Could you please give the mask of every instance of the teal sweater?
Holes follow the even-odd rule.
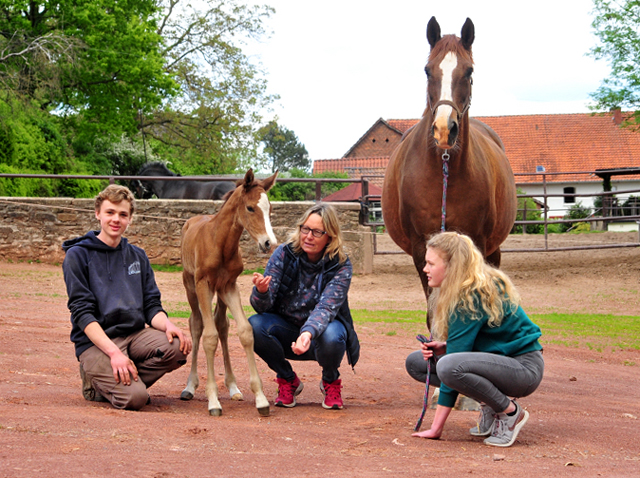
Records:
[[[465,352],[483,352],[512,357],[543,349],[538,340],[541,335],[541,329],[531,321],[522,308],[520,306],[513,312],[508,310],[499,327],[489,327],[488,322],[488,317],[485,313],[477,320],[473,318],[468,311],[458,311],[450,318],[446,354]],[[443,383],[440,388],[438,404],[447,407],[453,407],[458,396],[458,392],[448,387]],[[504,307],[508,308],[509,304]]]

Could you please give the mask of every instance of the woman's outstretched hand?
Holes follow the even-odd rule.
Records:
[[[303,354],[309,350],[311,339],[311,334],[308,332],[302,332],[296,341],[292,343],[292,349],[295,354],[299,355]]]
[[[263,294],[267,292],[269,288],[269,285],[271,280],[271,276],[264,276],[258,272],[254,272],[252,281],[254,285],[259,292]]]

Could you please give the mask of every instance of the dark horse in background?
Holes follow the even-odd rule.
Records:
[[[441,36],[439,23],[432,17],[427,26],[427,38],[431,49],[425,70],[427,75],[427,106],[420,121],[405,136],[390,158],[385,176],[382,198],[382,210],[386,228],[391,238],[406,252],[412,256],[428,301],[430,290],[423,269],[425,265],[426,242],[430,236],[441,230],[443,207],[443,161],[448,160],[448,179],[445,229],[469,235],[491,265],[498,267],[501,259],[500,246],[511,230],[516,217],[517,199],[514,177],[502,143],[494,131],[479,121],[469,118],[468,111],[471,99],[473,64],[471,49],[474,38],[474,26],[470,19],[465,20],[460,39],[454,35]]]
[[[229,181],[201,181],[179,180],[137,180],[133,182],[134,189],[139,198],[148,199],[154,195],[160,199],[196,199],[207,200],[205,199],[217,200],[222,199],[227,192],[235,190],[235,184],[236,178]],[[171,176],[175,177],[179,175],[168,169],[165,164],[158,162],[152,162],[144,165],[137,174],[139,176]]]

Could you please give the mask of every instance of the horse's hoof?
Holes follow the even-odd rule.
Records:
[[[258,411],[261,416],[265,416],[265,417],[270,415],[270,408],[269,406],[265,406],[267,407],[258,408]]]
[[[222,415],[222,409],[215,408],[213,409],[209,409],[209,413],[212,417],[213,416],[217,417]]]
[[[187,401],[193,399],[194,395],[190,392],[185,390],[185,391],[182,392],[179,399]]]
[[[238,401],[243,401],[244,399],[243,394],[238,392],[232,396],[231,395],[231,400]]]

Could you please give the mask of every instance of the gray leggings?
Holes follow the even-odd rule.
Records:
[[[430,384],[440,386],[441,382],[454,390],[489,406],[496,412],[503,412],[509,405],[510,397],[518,398],[528,396],[536,390],[542,380],[544,369],[544,363],[542,352],[536,351],[513,357],[481,352],[466,352],[443,355],[438,361],[431,360]],[[410,354],[406,360],[406,369],[410,376],[423,383],[426,381],[427,364],[419,350]]]

